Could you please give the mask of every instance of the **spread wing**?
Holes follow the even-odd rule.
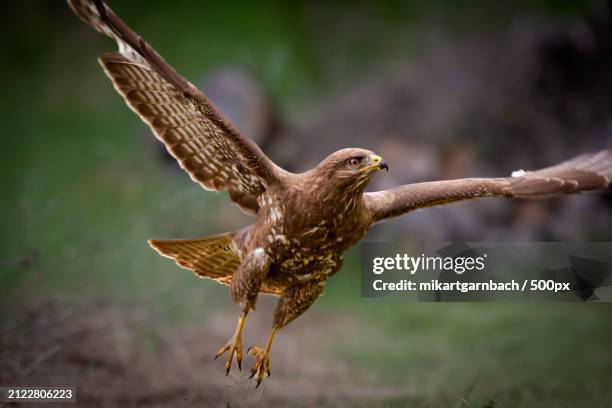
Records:
[[[522,198],[567,194],[606,188],[612,180],[612,147],[595,154],[585,154],[557,165],[536,171],[517,171],[509,178],[474,178],[420,183],[401,186],[390,190],[364,194],[364,200],[374,223],[420,208],[480,197],[500,196]]]
[[[112,81],[116,90],[121,94],[128,106],[146,122],[172,155],[194,180],[207,190],[227,190],[232,200],[248,213],[255,214],[258,210],[257,197],[278,181],[278,175],[282,170],[269,160],[257,145],[234,128],[201,92],[177,73],[155,50],[118,18],[110,8],[100,0],[68,0],[69,5],[80,18],[98,31],[114,39],[118,44],[119,52],[103,54],[99,60],[106,74]]]

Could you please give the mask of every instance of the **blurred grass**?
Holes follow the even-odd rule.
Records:
[[[415,303],[383,298],[360,298],[361,279],[358,251],[352,251],[347,259],[344,270],[327,284],[325,295],[318,300],[313,309],[323,312],[358,317],[359,331],[339,340],[327,352],[330,358],[336,358],[372,374],[383,383],[406,387],[411,398],[388,402],[393,406],[450,406],[481,407],[491,400],[504,407],[606,406],[612,398],[612,392],[607,385],[607,379],[612,378],[612,355],[609,351],[612,335],[610,315],[612,308],[609,303],[586,304],[572,303],[519,304],[513,303]],[[465,397],[466,403],[461,406],[461,397]]]
[[[229,304],[226,288],[200,280],[154,253],[145,242],[150,237],[184,237],[206,235],[242,226],[249,221],[234,208],[215,217],[228,201],[224,194],[205,193],[185,176],[160,166],[154,150],[145,140],[145,128],[119,99],[95,62],[95,56],[112,49],[111,43],[77,22],[62,3],[42,2],[38,8],[23,2],[9,5],[2,26],[6,52],[2,68],[7,79],[0,102],[4,117],[0,169],[2,179],[0,267],[0,295],[4,301],[19,305],[26,287],[29,296],[98,297],[139,300],[153,309],[165,325],[205,319],[212,312]],[[611,398],[606,382],[612,375],[609,347],[612,342],[609,305],[419,304],[360,298],[357,251],[350,252],[343,270],[330,281],[325,294],[312,309],[318,312],[357,316],[363,323],[362,339],[341,339],[329,354],[373,373],[385,381],[412,384],[424,401],[456,400],[478,379],[472,398],[482,402],[491,398],[507,406],[557,406],[556,401],[572,407],[589,397],[594,406]],[[290,116],[299,116],[305,107],[368,74],[385,54],[388,63],[411,58],[427,45],[406,35],[406,21],[415,26],[426,24],[427,7],[389,3],[357,6],[350,14],[357,21],[373,12],[367,35],[345,36],[324,45],[328,24],[351,26],[346,3],[338,3],[321,12],[312,6],[279,2],[210,4],[202,2],[178,3],[174,8],[161,1],[113,3],[119,13],[190,79],[197,80],[202,73],[220,65],[235,64],[247,67],[260,77]],[[456,14],[482,21],[478,28],[509,19],[506,7],[499,7],[497,18],[486,19],[470,13],[477,8],[444,1],[434,10],[446,21],[456,21],[460,31],[472,27]],[[550,13],[566,18],[584,10],[582,2],[531,1],[522,5],[532,13]],[[342,57],[326,66],[336,46]]]

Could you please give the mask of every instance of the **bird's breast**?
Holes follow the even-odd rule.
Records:
[[[359,206],[353,205],[358,201],[354,200],[348,205],[336,206],[322,202],[314,204],[307,201],[301,201],[290,197],[284,201],[276,200],[263,196],[260,200],[260,216],[256,225],[256,246],[264,247],[273,261],[268,279],[286,282],[290,284],[325,280],[340,269],[344,252],[358,241],[367,231],[368,224]]]

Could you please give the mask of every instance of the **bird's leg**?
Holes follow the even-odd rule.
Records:
[[[270,370],[269,355],[273,339],[276,332],[303,313],[316,299],[321,293],[323,289],[323,285],[316,283],[315,284],[291,286],[285,290],[277,304],[274,314],[274,321],[271,333],[263,349],[253,346],[247,351],[257,359],[251,369],[251,378],[255,377],[258,386],[259,386],[265,374],[270,375]]]
[[[233,357],[235,353],[239,369],[241,369],[242,353],[242,345],[241,338],[244,321],[249,310],[254,309],[255,304],[262,280],[266,273],[269,267],[270,261],[263,249],[259,249],[251,252],[242,259],[242,263],[234,274],[230,287],[230,293],[234,302],[241,305],[241,314],[238,321],[234,335],[230,339],[227,344],[220,349],[215,357],[216,358],[229,351],[229,357],[226,363],[226,375],[228,375],[231,367]]]
[[[246,318],[247,312],[244,311],[240,314],[235,331],[233,335],[223,347],[221,347],[215,356],[215,360],[220,356],[229,351],[228,359],[225,366],[226,368],[226,375],[228,375],[231,367],[234,354],[236,355],[236,359],[238,366],[239,370],[241,370],[242,352],[242,343],[241,339],[244,322]]]
[[[255,378],[257,382],[256,388],[259,386],[265,374],[270,377],[270,372],[269,355],[273,339],[275,334],[278,329],[278,326],[273,326],[270,334],[266,343],[265,347],[262,349],[256,346],[249,347],[248,353],[254,356],[256,360],[251,369],[251,374],[250,378],[256,377]]]

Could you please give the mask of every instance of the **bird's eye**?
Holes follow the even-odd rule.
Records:
[[[349,162],[351,166],[355,167],[359,165],[361,161],[357,158],[351,158]]]

